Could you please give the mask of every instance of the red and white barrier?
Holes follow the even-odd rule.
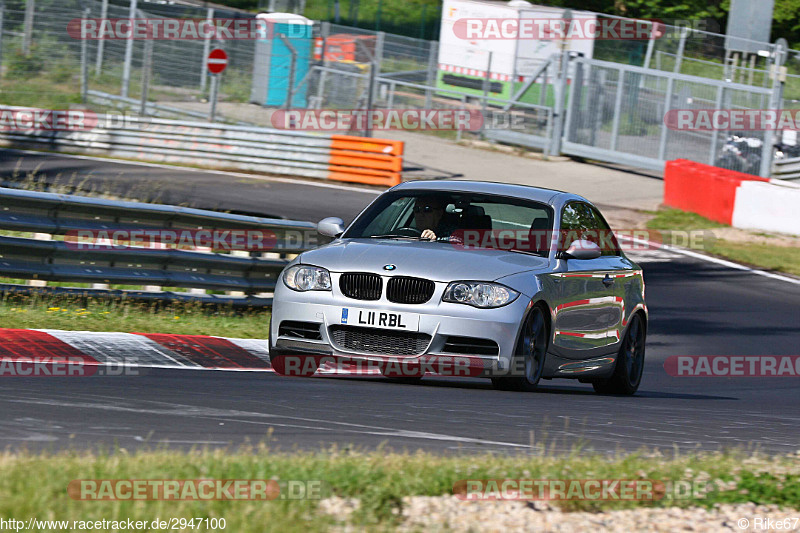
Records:
[[[784,182],[679,159],[667,162],[664,179],[665,184],[664,205],[696,213],[715,221],[735,227],[800,235],[800,186]]]

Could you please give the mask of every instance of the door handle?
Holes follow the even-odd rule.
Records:
[[[602,281],[605,287],[610,287],[615,284],[615,279],[610,277],[611,276],[607,274],[603,280],[604,281]]]

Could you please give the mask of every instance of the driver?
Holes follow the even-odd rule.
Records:
[[[415,227],[422,231],[421,238],[433,241],[439,239],[447,239],[454,228],[444,220],[445,209],[446,203],[443,198],[434,196],[429,196],[425,197],[420,197],[415,200],[414,213]]]

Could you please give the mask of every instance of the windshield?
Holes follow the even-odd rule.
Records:
[[[542,237],[550,233],[553,227],[553,211],[550,206],[538,202],[501,196],[457,192],[400,191],[382,196],[359,217],[342,238],[387,238],[457,243],[466,248],[496,248],[547,256],[549,239],[532,239],[532,234]]]

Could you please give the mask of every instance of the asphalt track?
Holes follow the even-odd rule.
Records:
[[[383,444],[397,450],[423,449],[438,452],[540,452],[543,444],[547,450],[566,451],[580,444],[586,449],[611,452],[658,448],[662,451],[746,447],[791,454],[800,449],[800,378],[681,378],[668,376],[662,365],[670,355],[800,355],[800,285],[672,252],[654,252],[638,256],[644,266],[651,317],[645,371],[639,394],[629,398],[595,395],[590,386],[564,380],[544,381],[539,392],[528,394],[494,391],[486,381],[428,377],[419,385],[406,385],[369,377],[282,378],[273,374],[148,369],[142,376],[93,378],[11,378],[0,380],[0,447],[45,449],[86,448],[117,445],[129,449],[144,446],[225,446],[265,440],[278,450],[326,448],[332,444],[371,449]],[[195,173],[188,179],[181,171],[125,166],[125,171],[145,179],[168,175],[179,192],[181,178],[190,182],[185,194],[198,193],[201,184],[221,199],[287,216],[316,220],[330,214],[351,218],[372,194],[281,182],[264,182],[260,198],[247,184],[233,186],[212,173]],[[119,169],[106,162],[49,157],[44,161],[54,169],[72,163],[113,180]],[[8,161],[4,157],[0,171],[6,174]]]

